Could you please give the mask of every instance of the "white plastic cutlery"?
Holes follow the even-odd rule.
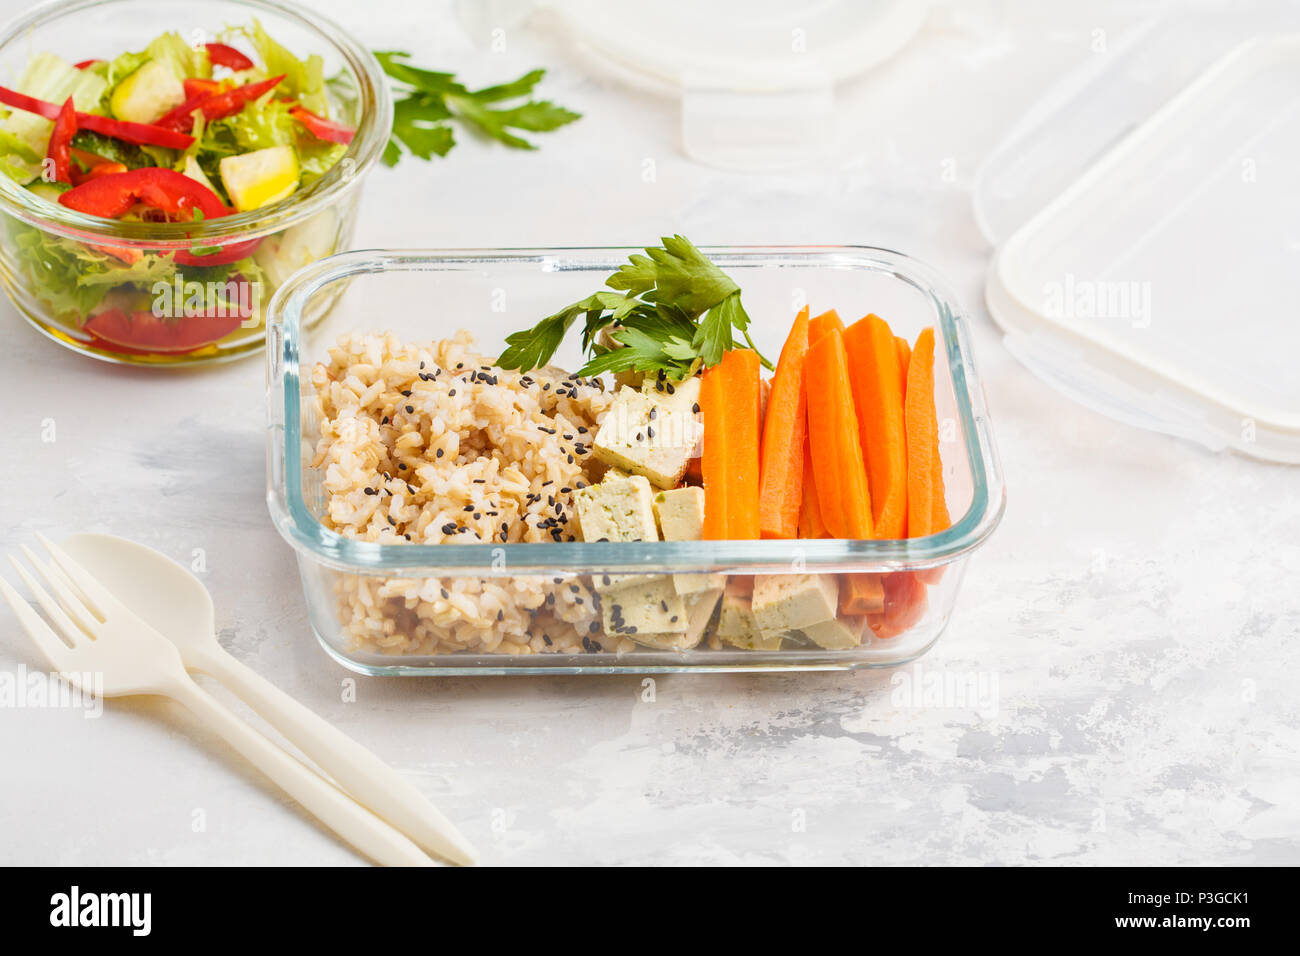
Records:
[[[452,862],[468,865],[475,861],[475,850],[425,797],[382,760],[229,654],[216,639],[213,602],[206,588],[198,578],[163,554],[132,541],[108,535],[78,534],[63,541],[63,548],[132,611],[175,644],[187,669],[202,671],[225,685],[304,753],[353,798],[412,839],[419,846]]]
[[[9,559],[58,633],[7,582],[0,578],[0,591],[51,666],[76,684],[84,673],[101,678],[103,696],[154,694],[168,697],[182,704],[334,832],[372,860],[387,865],[430,865],[433,861],[410,840],[319,775],[229,712],[192,681],[174,644],[120,602],[90,574],[55,545],[38,535],[53,561],[51,566],[23,545],[22,552],[55,596],[51,595],[14,556]]]

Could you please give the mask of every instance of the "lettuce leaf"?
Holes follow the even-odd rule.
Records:
[[[309,144],[301,141],[297,151],[300,169],[300,186],[304,188],[316,181],[341,159],[348,149],[346,145],[318,141],[314,141]]]
[[[297,100],[309,110],[323,116],[328,116],[328,99],[326,95],[322,58],[314,53],[304,60],[295,56],[268,34],[257,19],[253,19],[251,26],[230,28],[223,33],[223,40],[243,36],[253,47],[266,77],[284,74],[285,79],[278,88],[278,95],[286,95]]]
[[[18,91],[49,102],[61,104],[71,95],[78,110],[91,110],[98,107],[106,90],[105,79],[93,72],[76,70],[72,64],[53,54],[40,53],[33,56],[15,86]],[[51,121],[32,113],[14,109],[0,122],[0,132],[6,136],[0,140],[0,164],[7,175],[24,184],[37,178],[41,172],[40,161],[45,154],[53,125]]]
[[[155,38],[144,51],[146,59],[159,60],[169,65],[179,81],[189,77],[210,78],[212,74],[211,62],[205,50],[200,46],[192,45],[175,32],[167,32]]]
[[[213,289],[237,274],[254,283],[265,283],[264,271],[251,257],[226,265],[177,267],[170,256],[148,253],[129,265],[108,254],[77,241],[49,234],[37,228],[13,222],[11,226],[13,243],[34,295],[47,303],[56,314],[83,320],[97,309],[109,293],[115,290],[132,290],[148,296],[158,281],[171,282],[179,270],[186,282],[214,283]]]

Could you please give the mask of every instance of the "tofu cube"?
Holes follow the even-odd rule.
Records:
[[[682,384],[681,392],[673,384],[674,392],[638,391],[626,385],[620,390],[604,419],[593,443],[593,454],[602,462],[632,474],[644,476],[659,488],[671,489],[680,483],[689,461],[695,455],[702,433],[702,426],[693,410],[699,391],[698,377]],[[687,401],[693,393],[696,400]]]
[[[585,542],[608,541],[654,541],[658,539],[650,485],[646,477],[636,476],[607,478],[599,483],[586,486],[575,493],[575,505],[580,529]]]
[[[752,601],[752,611],[759,630],[766,636],[775,637],[833,620],[837,615],[838,593],[838,578],[832,574],[789,574],[785,575],[760,575],[755,577]]]
[[[610,636],[619,635],[638,641],[641,635],[684,635],[688,628],[687,612],[684,600],[677,594],[669,575],[637,576],[638,580],[603,590],[601,600],[604,630]]]
[[[683,487],[659,492],[654,495],[653,503],[662,541],[693,541],[702,539],[704,515],[704,493],[701,487]],[[674,574],[674,582],[679,594],[688,595],[723,587],[725,580],[725,575],[706,573]]]
[[[683,650],[696,647],[702,639],[723,594],[721,587],[693,594],[685,598],[687,628],[683,633],[666,632],[662,633],[637,633],[628,636],[637,643],[656,648],[671,650]]]
[[[658,541],[658,534],[653,510],[651,485],[644,476],[606,477],[603,481],[579,490],[574,497],[579,529],[585,542],[608,541]],[[634,582],[651,579],[649,575],[629,575],[605,574],[593,576],[593,587],[600,592]]]
[[[754,618],[748,596],[728,590],[723,593],[715,633],[723,642],[742,649],[767,650],[779,650],[784,635],[769,636],[760,631]]]
[[[867,615],[860,615],[837,618],[804,627],[795,633],[823,648],[830,649],[845,649],[860,646],[867,624]]]

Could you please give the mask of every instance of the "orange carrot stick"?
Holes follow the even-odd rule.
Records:
[[[854,573],[840,575],[839,610],[841,614],[856,616],[883,613],[885,597],[881,575],[870,573]]]
[[[728,485],[722,478],[726,471],[728,434],[726,424],[726,402],[722,395],[721,376],[716,365],[703,372],[700,393],[700,403],[704,430],[701,449],[701,482],[705,490],[705,504],[702,533],[704,540],[722,540],[726,538],[727,524],[727,501]]]
[[[836,329],[842,333],[844,329],[844,325],[837,312],[832,309],[815,317],[810,320],[808,333],[810,345],[818,340],[829,330]]]
[[[759,360],[756,352],[747,349],[727,351],[720,363],[704,371],[700,401],[704,427],[702,472],[705,497],[704,538],[708,540],[755,539],[759,537],[758,493],[759,481]]]
[[[868,623],[878,638],[885,639],[894,637],[909,629],[923,617],[928,603],[927,588],[913,572],[903,571],[884,575],[883,580],[884,603],[882,612],[868,615]]]
[[[936,508],[936,481],[938,452],[937,418],[934,400],[934,330],[928,327],[920,333],[913,348],[909,364],[905,403],[905,421],[907,453],[907,537],[923,537],[934,532]]]
[[[872,313],[849,327],[844,334],[854,400],[860,431],[860,445],[867,469],[875,538],[905,538],[907,509],[907,452],[904,419],[903,392],[894,337],[887,323]]]
[[[808,437],[805,430],[804,455],[804,469],[802,485],[802,501],[798,529],[798,537],[802,539],[811,539],[824,538],[829,536],[821,517],[820,503],[817,497],[816,485],[813,473],[811,454],[809,448]]]
[[[832,536],[859,539],[872,537],[872,519],[867,477],[859,442],[859,427],[854,407],[846,353],[842,334],[833,327],[810,345],[806,366],[815,372],[806,377],[809,434],[814,476],[823,521]]]
[[[895,336],[895,342],[896,350],[898,357],[900,376],[905,391],[908,370],[911,354],[911,349],[907,340],[900,336]]]
[[[772,382],[765,413],[762,434],[759,497],[759,527],[762,538],[791,539],[796,537],[803,498],[804,449],[806,430],[806,394],[804,388],[805,361],[808,344],[808,310],[806,306],[796,318],[782,350]]]

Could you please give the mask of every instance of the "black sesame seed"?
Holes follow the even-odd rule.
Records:
[[[442,458],[444,455],[444,451],[442,448],[438,448],[435,453],[436,458]]]
[[[414,413],[414,409],[412,405],[405,406],[405,411],[409,414]]]

